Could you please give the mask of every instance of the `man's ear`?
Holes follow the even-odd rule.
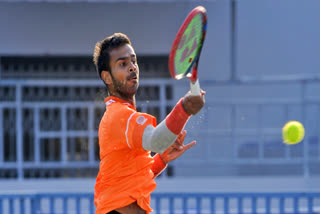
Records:
[[[112,81],[111,75],[109,71],[102,71],[101,76],[104,82],[108,85],[109,85],[113,82]]]

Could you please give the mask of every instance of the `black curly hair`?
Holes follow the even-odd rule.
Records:
[[[102,78],[101,75],[102,71],[106,71],[111,72],[110,66],[109,64],[110,58],[110,54],[109,56],[110,51],[114,49],[122,46],[126,44],[132,45],[131,44],[131,42],[127,35],[126,35],[122,33],[114,33],[114,34],[108,37],[101,41],[96,43],[93,56],[93,61],[100,78]]]

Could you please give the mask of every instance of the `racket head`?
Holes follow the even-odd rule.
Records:
[[[197,77],[197,65],[206,33],[207,21],[206,9],[202,6],[198,6],[191,11],[188,15],[184,21],[177,34],[173,43],[169,57],[169,70],[172,77],[176,79],[180,79],[186,77],[190,78],[192,82],[196,81]],[[194,65],[194,69],[190,69],[193,67]]]

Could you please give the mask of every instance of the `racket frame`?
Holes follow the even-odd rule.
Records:
[[[206,10],[203,6],[199,6],[195,8],[190,12],[181,26],[177,34],[173,43],[169,57],[169,69],[171,76],[175,79],[180,79],[184,77],[188,77],[190,79],[190,83],[191,93],[195,95],[199,95],[200,93],[200,86],[199,81],[197,77],[197,69],[200,56],[200,55],[206,34],[207,22],[207,17]],[[200,40],[200,44],[198,48],[197,54],[188,68],[184,73],[181,77],[181,75],[176,75],[175,68],[174,58],[180,41],[186,29],[189,25],[193,18],[199,14],[201,14],[202,20],[202,37]]]

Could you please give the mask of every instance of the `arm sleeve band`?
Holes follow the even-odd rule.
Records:
[[[169,146],[173,144],[173,143],[177,137],[177,135],[176,135],[169,130],[166,125],[165,121],[163,121],[156,127],[151,126],[153,125],[148,125],[145,129],[143,134],[142,143],[144,150],[147,150],[158,153],[163,153]]]
[[[190,115],[185,112],[182,105],[182,98],[174,108],[168,116],[159,125],[155,127],[148,125],[145,129],[143,135],[142,143],[144,149],[158,153],[163,153],[167,148],[173,144],[177,137],[177,136],[183,129],[190,116]]]
[[[151,169],[154,174],[154,177],[156,177],[165,169],[167,165],[163,162],[159,154],[155,154],[157,155],[153,156],[154,162]]]
[[[177,135],[182,131],[184,127],[191,115],[188,114],[184,109],[182,105],[183,98],[182,97],[173,109],[166,118],[165,120],[167,126],[170,131]]]

